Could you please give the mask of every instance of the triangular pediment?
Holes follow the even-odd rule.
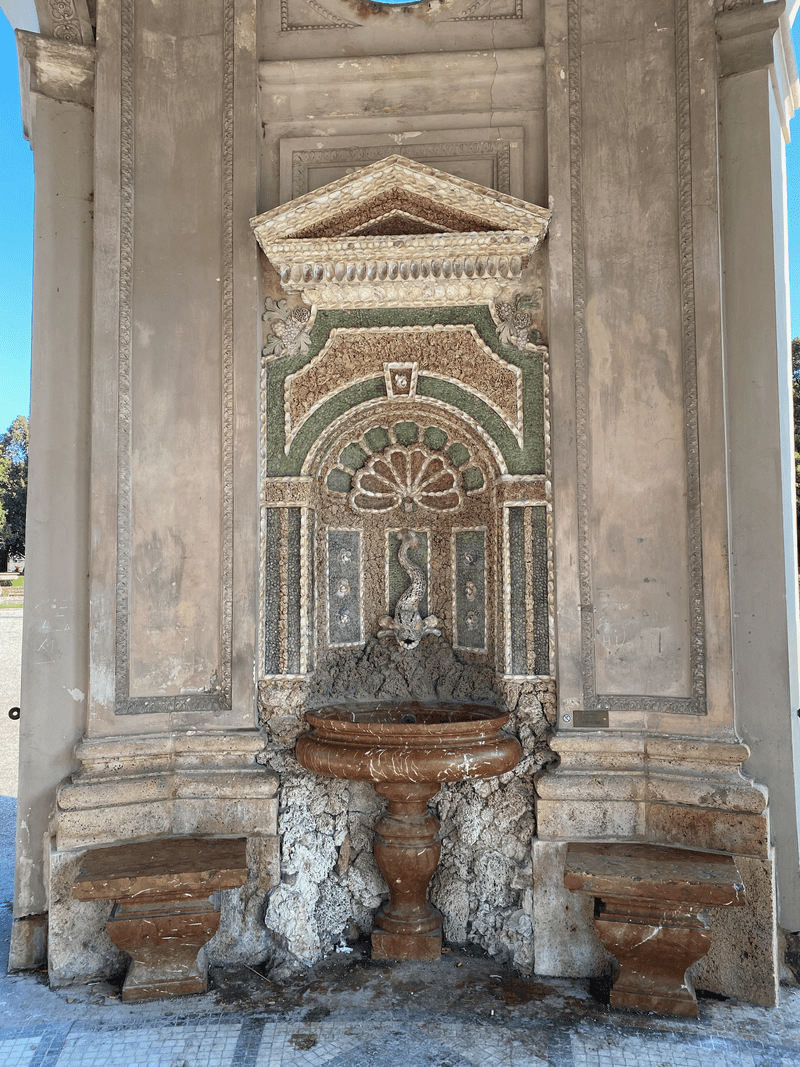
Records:
[[[303,294],[310,304],[333,307],[431,303],[431,285],[441,279],[448,283],[448,302],[483,303],[519,274],[546,234],[550,211],[398,155],[385,158],[255,218],[250,222],[260,245],[279,274],[284,291]]]
[[[547,210],[400,156],[387,157],[251,220],[260,241],[333,238],[366,232],[381,221],[381,235],[400,235],[423,232],[444,232],[459,233],[501,231],[541,232],[547,225],[550,214]],[[416,220],[417,228],[409,229],[410,220]],[[421,232],[419,224],[429,228]]]

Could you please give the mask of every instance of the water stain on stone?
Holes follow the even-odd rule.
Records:
[[[317,1022],[331,1015],[331,1010],[322,1006],[318,1006],[308,1011],[303,1017],[303,1022]]]
[[[307,1033],[295,1033],[290,1036],[289,1043],[295,1048],[302,1051],[310,1050],[318,1044],[318,1039],[316,1035]]]
[[[527,980],[517,975],[512,974],[502,978],[502,998],[508,1006],[517,1006],[528,1003],[535,999],[542,999],[551,994],[552,990],[543,984]]]

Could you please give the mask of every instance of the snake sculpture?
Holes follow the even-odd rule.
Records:
[[[428,615],[423,619],[419,610],[419,605],[425,595],[426,581],[423,571],[407,557],[410,549],[419,547],[420,539],[418,532],[403,529],[399,534],[400,545],[397,557],[399,565],[405,570],[411,580],[409,585],[399,599],[396,606],[394,618],[388,615],[384,616],[379,620],[380,630],[377,636],[382,637],[394,634],[401,648],[409,650],[416,648],[423,637],[429,634],[441,635],[440,621],[436,615]]]

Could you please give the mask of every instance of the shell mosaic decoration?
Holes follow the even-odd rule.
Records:
[[[430,451],[420,444],[409,447],[395,445],[370,458],[363,468],[355,474],[353,488],[348,497],[350,506],[357,511],[387,511],[400,507],[407,513],[419,507],[440,511],[455,511],[462,505],[463,497],[458,473],[445,456]]]
[[[410,160],[393,155],[253,219],[254,232],[270,263],[264,265],[264,342],[260,378],[262,527],[260,549],[262,678],[299,682],[309,677],[328,650],[358,650],[375,634],[407,651],[415,648],[426,634],[437,634],[475,660],[517,681],[552,671],[552,528],[550,498],[549,384],[542,244],[551,214],[546,210]]]
[[[263,356],[277,358],[294,355],[298,353],[305,355],[310,345],[311,311],[302,305],[289,309],[287,300],[274,301],[268,297],[265,301],[265,309],[262,318],[268,330],[267,341],[262,350]]]
[[[498,335],[502,342],[523,351],[529,343],[540,344],[542,340],[539,330],[535,329],[535,314],[542,309],[542,289],[538,288],[532,296],[517,293],[513,301],[496,301],[493,308],[500,323]]]

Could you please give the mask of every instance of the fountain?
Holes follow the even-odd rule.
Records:
[[[374,855],[389,888],[390,899],[376,912],[372,943],[373,958],[401,960],[435,960],[441,955],[442,915],[427,900],[428,887],[440,857],[439,822],[427,804],[445,782],[500,775],[514,768],[522,755],[518,741],[503,730],[509,715],[495,707],[468,703],[403,701],[362,703],[346,701],[305,712],[312,730],[297,741],[296,758],[303,767],[327,776],[372,782],[378,794],[388,801],[388,809],[375,825]],[[419,605],[425,594],[425,576],[407,557],[407,547],[416,541],[414,531],[401,531],[398,559],[412,581],[398,603],[394,618],[382,617],[380,637],[395,636],[402,649],[413,650],[426,633],[439,633],[437,617],[420,618]]]

